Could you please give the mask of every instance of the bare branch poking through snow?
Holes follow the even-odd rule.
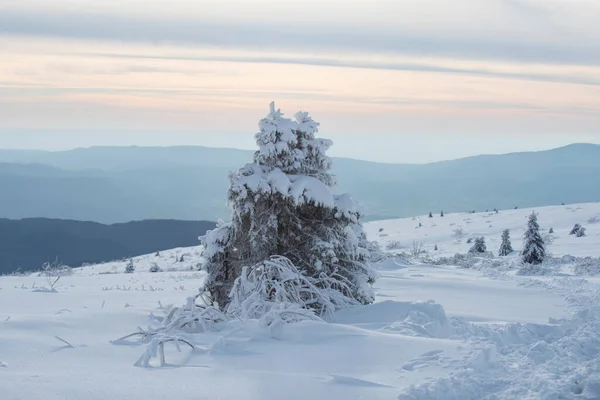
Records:
[[[414,257],[418,257],[426,253],[424,246],[422,242],[413,241],[411,251],[411,255]]]
[[[160,336],[152,339],[146,350],[133,366],[148,368],[151,367],[150,362],[153,358],[158,358],[160,367],[164,366],[166,362],[164,351],[164,345],[167,343],[174,343],[179,353],[181,352],[180,343],[188,345],[192,350],[196,349],[194,345],[185,339],[178,337],[160,337]]]
[[[62,342],[69,348],[74,348],[76,347],[72,345],[72,344],[58,336],[55,336],[56,339]]]

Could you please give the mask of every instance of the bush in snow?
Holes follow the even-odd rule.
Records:
[[[465,243],[470,244],[473,242],[473,238],[471,238],[467,239],[467,242]]]
[[[578,275],[596,275],[600,274],[600,258],[584,257],[586,258],[575,258],[575,260],[568,260],[568,262],[575,262],[575,266],[573,268],[573,272]]]
[[[477,239],[476,237],[473,246],[469,249],[469,253],[473,254],[482,253],[486,253],[487,250],[484,237],[478,237]]]
[[[597,216],[593,216],[591,217],[587,220],[588,224],[594,224],[598,222],[598,218]]]
[[[204,288],[212,304],[226,311],[234,297],[236,306],[243,302],[242,296],[255,296],[248,292],[247,282],[257,282],[255,289],[259,292],[263,287],[260,279],[248,280],[256,267],[261,271],[270,268],[273,257],[279,257],[278,268],[285,263],[287,280],[290,274],[299,274],[291,281],[302,285],[307,281],[332,298],[331,291],[336,290],[339,295],[334,302],[301,300],[298,306],[312,309],[319,313],[328,309],[329,303],[339,308],[345,304],[367,304],[373,302],[374,297],[371,285],[377,275],[371,266],[367,240],[360,221],[361,214],[358,205],[349,195],[336,196],[330,191],[336,182],[330,171],[331,161],[326,152],[332,144],[329,140],[315,138],[319,125],[305,112],[296,113],[295,121],[288,119],[271,103],[270,114],[259,122],[260,132],[255,135],[259,149],[254,155],[254,162],[246,165],[230,176],[228,199],[233,211],[231,223],[222,223],[204,236],[207,277]],[[273,290],[281,290],[289,286],[282,283]],[[243,292],[238,290],[242,280],[246,280]],[[274,298],[287,295],[278,292]]]
[[[546,254],[544,241],[539,231],[539,226],[535,212],[533,212],[529,217],[527,230],[524,235],[524,245],[521,254],[523,263],[536,265],[542,263]]]
[[[586,235],[585,232],[586,232],[586,228],[584,227],[580,227],[576,234],[576,237],[582,237]]]
[[[440,214],[440,217],[444,217],[444,211],[442,210]]]
[[[510,238],[510,234],[508,229],[505,229],[502,234],[501,239],[502,240],[501,245],[499,251],[499,256],[506,256],[513,252],[512,244],[511,243]]]
[[[453,236],[458,239],[461,239],[465,234],[464,230],[461,228],[457,228],[453,230]]]
[[[276,321],[280,323],[296,321],[315,318],[313,311],[320,315],[332,315],[334,311],[348,304],[348,298],[352,298],[351,293],[345,293],[349,288],[345,283],[338,280],[334,277],[320,276],[315,277],[307,276],[300,271],[296,267],[289,259],[279,256],[274,256],[250,268],[244,266],[240,277],[235,280],[231,295],[231,301],[228,308],[228,313],[243,320],[250,319],[259,319],[263,325],[270,326]]]
[[[432,212],[430,212],[428,217],[431,218],[433,218],[433,216]]]
[[[554,229],[551,227],[548,232],[549,234],[553,234],[554,233]]]
[[[57,284],[61,277],[71,275],[73,272],[72,268],[68,267],[57,260],[53,262],[47,262],[43,264],[42,269],[38,276],[42,276],[46,277],[47,286],[35,291],[45,291],[56,292]]]
[[[438,251],[438,248],[437,244],[435,244],[434,249],[434,251]]]
[[[382,250],[378,242],[374,241],[372,241],[368,243],[367,248],[370,254],[370,259],[372,263],[377,263],[387,259],[393,257],[393,255]]]
[[[582,228],[580,224],[576,223],[572,229],[569,233],[569,235],[577,235],[577,234],[581,228]]]
[[[389,241],[386,246],[386,250],[394,250],[401,249],[402,247],[402,245],[400,241],[396,240],[391,240],[393,241]]]
[[[411,251],[411,255],[414,257],[418,257],[426,253],[422,242],[413,241]]]
[[[157,265],[159,264],[153,263],[149,270],[149,272],[153,273],[162,272],[162,269]]]
[[[135,267],[133,261],[134,260],[129,260],[128,264],[127,264],[125,269],[125,273],[133,273],[135,271]]]

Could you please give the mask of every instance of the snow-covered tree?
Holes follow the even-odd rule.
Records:
[[[548,232],[550,234],[554,234],[554,229],[551,227]]]
[[[440,214],[440,217],[444,217],[444,211],[442,210]]]
[[[576,223],[572,229],[569,233],[569,235],[577,235],[579,231],[582,227],[579,223]]]
[[[125,271],[125,273],[131,273],[135,272],[135,268],[134,263],[132,259],[130,259],[126,266]]]
[[[430,212],[428,217],[431,218],[433,218],[433,216],[432,212]]]
[[[473,246],[470,248],[469,253],[475,254],[480,253],[485,253],[487,250],[484,237],[477,237],[479,238],[475,238]]]
[[[537,221],[537,214],[534,211],[529,217],[527,230],[524,235],[524,246],[521,253],[523,262],[527,264],[538,264],[542,263],[545,257],[545,244],[539,230],[539,225]]]
[[[511,243],[510,238],[510,234],[508,229],[505,229],[502,234],[501,239],[501,245],[499,251],[499,256],[506,256],[513,252],[512,244]]]
[[[434,251],[438,251],[438,246],[439,245],[435,244],[434,249]]]
[[[259,148],[254,155],[254,162],[246,165],[229,177],[228,201],[232,209],[232,221],[228,223],[220,221],[216,229],[208,232],[204,238],[207,277],[204,289],[213,304],[226,311],[233,297],[239,302],[241,293],[247,293],[249,283],[282,291],[288,284],[275,285],[273,280],[288,278],[297,271],[303,275],[296,280],[303,289],[297,288],[300,306],[322,313],[345,304],[367,304],[374,300],[371,284],[375,281],[376,274],[370,263],[369,244],[360,222],[361,214],[357,203],[347,194],[336,196],[331,193],[336,181],[330,171],[331,159],[325,154],[332,144],[330,140],[315,138],[319,125],[305,112],[296,113],[295,120],[288,119],[271,103],[270,114],[259,122],[260,131],[254,137]],[[323,300],[328,296],[315,294],[314,289],[328,293],[335,301]],[[273,293],[265,298],[288,298],[282,294]]]
[[[577,232],[576,235],[576,237],[582,237],[586,235],[586,228],[582,226],[581,226]]]

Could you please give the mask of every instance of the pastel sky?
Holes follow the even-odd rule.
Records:
[[[299,110],[309,111],[321,124],[321,136],[334,139],[333,155],[392,162],[426,162],[478,154],[545,149],[575,142],[600,143],[600,1],[590,0],[255,0],[0,0],[0,147],[58,149],[97,145],[202,145],[253,149],[253,136],[272,99],[289,117]]]

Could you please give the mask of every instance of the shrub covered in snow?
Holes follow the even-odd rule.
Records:
[[[162,269],[157,265],[159,264],[153,263],[149,270],[149,272],[153,273],[162,272]]]
[[[480,253],[478,254],[484,253],[488,250],[487,249],[485,242],[485,238],[483,237],[477,237],[479,238],[475,238],[473,246],[470,248],[469,253],[475,254]]]
[[[345,304],[369,303],[375,300],[371,286],[377,276],[370,263],[369,245],[360,222],[361,212],[356,202],[348,195],[335,196],[331,190],[336,180],[330,171],[331,161],[326,152],[332,144],[329,140],[315,138],[319,125],[305,112],[296,113],[295,121],[285,118],[272,102],[269,115],[259,122],[260,131],[255,137],[259,149],[254,156],[254,162],[246,165],[237,172],[230,175],[228,198],[233,211],[231,223],[222,223],[204,237],[207,277],[204,289],[209,295],[213,304],[226,311],[233,295],[239,305],[241,292],[231,290],[240,286],[238,279],[249,279],[242,274],[252,274],[253,268],[266,269],[265,263],[275,256],[284,257],[299,274],[294,282],[310,281],[317,288],[328,293],[332,290],[338,290],[341,297],[334,304],[337,308]],[[302,301],[299,305],[319,312],[323,311],[323,303]]]
[[[263,319],[264,325],[270,325],[274,320],[291,322],[307,319],[315,319],[315,315],[312,310],[318,315],[329,316],[336,310],[348,304],[348,298],[352,298],[349,292],[350,288],[344,283],[334,278],[325,276],[317,277],[306,276],[287,258],[279,256],[274,256],[251,268],[244,267],[240,276],[235,282],[231,294],[231,302],[228,308],[228,313],[243,320],[250,319]],[[357,300],[353,304],[360,304]]]
[[[576,223],[572,229],[569,233],[569,235],[577,235],[579,231],[582,227],[579,223]]]
[[[390,240],[386,245],[386,250],[397,250],[402,248],[402,244],[400,241],[396,240]]]
[[[586,235],[586,228],[582,226],[583,227],[580,227],[576,234],[576,237],[582,237]]]

